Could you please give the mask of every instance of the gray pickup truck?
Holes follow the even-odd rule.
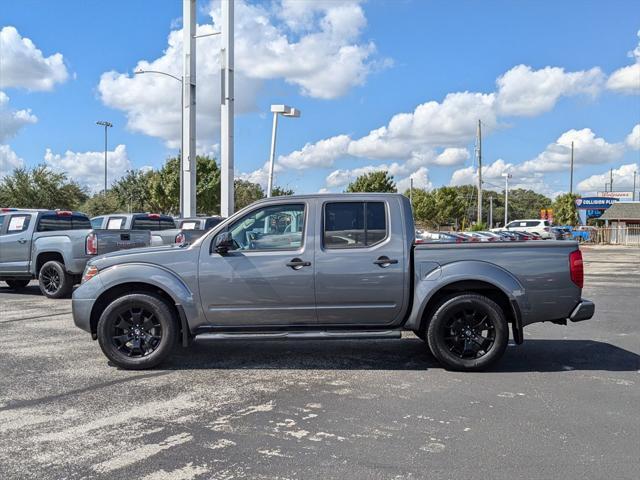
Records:
[[[151,246],[167,245],[176,243],[176,236],[180,233],[176,226],[174,219],[170,216],[154,213],[119,213],[95,217],[91,219],[91,224],[94,229],[115,230],[122,230],[149,231],[151,236]]]
[[[176,239],[175,243],[184,244],[190,244],[205,234],[209,230],[213,228],[223,221],[225,217],[215,216],[208,217],[201,217],[181,218],[176,221],[179,230],[176,235]]]
[[[150,246],[150,236],[148,232],[111,231],[92,231],[89,218],[83,213],[57,210],[22,210],[5,208],[0,211],[0,281],[4,281],[12,288],[18,290],[24,288],[34,278],[38,279],[41,292],[49,298],[61,298],[70,294],[74,284],[78,283],[89,259],[101,254],[129,248],[146,247]]]
[[[460,370],[484,369],[503,356],[511,329],[515,343],[522,343],[524,326],[545,321],[563,324],[589,319],[594,314],[594,304],[582,298],[583,269],[581,253],[576,242],[443,243],[416,245],[410,200],[399,194],[334,194],[279,197],[257,201],[221,223],[190,246],[152,248],[104,255],[89,262],[82,283],[73,296],[73,316],[76,325],[97,339],[105,355],[116,365],[129,369],[151,368],[166,358],[179,340],[186,347],[194,337],[233,338],[371,339],[400,338],[403,330],[412,331],[427,343],[434,356],[448,368]]]

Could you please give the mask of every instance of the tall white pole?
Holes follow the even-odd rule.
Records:
[[[477,215],[477,223],[478,225],[482,223],[482,143],[481,122],[482,121],[478,120],[477,135],[477,148],[478,172],[478,176]]]
[[[505,228],[508,222],[508,190],[509,176],[511,175],[505,175],[505,201],[504,222],[504,226]]]
[[[196,0],[183,0],[183,117],[181,166],[182,170],[182,209],[181,216],[186,217],[192,217],[196,215],[196,134],[195,130],[196,124],[196,55],[195,42],[196,20]]]
[[[227,217],[234,213],[234,0],[222,0],[222,25],[221,86],[221,205],[221,216]]]
[[[273,116],[273,120],[272,131],[271,144],[269,164],[269,172],[267,192],[267,197],[271,197],[272,193],[273,183],[273,177],[275,157],[275,152],[277,129],[278,117],[278,113],[274,111]]]

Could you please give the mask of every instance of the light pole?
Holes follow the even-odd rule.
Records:
[[[505,179],[505,201],[504,222],[504,226],[505,228],[508,222],[508,186],[509,178],[512,178],[512,175],[508,173],[503,173],[502,175]]]
[[[272,133],[270,154],[269,167],[269,172],[267,192],[267,197],[271,197],[273,184],[273,176],[275,155],[276,139],[277,129],[278,115],[282,115],[286,117],[296,118],[300,117],[300,110],[286,105],[271,105],[271,111],[273,114],[273,118]]]
[[[183,157],[183,151],[184,153],[183,145],[184,113],[184,100],[183,89],[184,83],[183,78],[181,78],[163,71],[149,70],[138,69],[133,73],[137,75],[149,73],[163,75],[171,78],[179,82],[181,86],[181,95],[180,93],[181,101],[181,132],[180,136],[181,140],[180,155],[180,176],[179,174],[180,182],[180,191],[179,206],[180,216],[183,217],[183,200],[184,186],[182,162],[184,162]]]
[[[107,129],[113,127],[113,124],[107,121],[97,121],[96,124],[100,126],[104,126],[104,140],[105,138],[104,147],[104,193],[106,196],[107,190]]]

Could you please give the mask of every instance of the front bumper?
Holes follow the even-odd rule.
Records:
[[[582,321],[590,319],[593,317],[595,311],[595,307],[594,303],[588,300],[582,299],[574,309],[570,315],[568,319],[574,322]]]

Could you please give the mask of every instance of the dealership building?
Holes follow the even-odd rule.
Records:
[[[599,220],[605,220],[605,226],[617,227],[640,226],[640,202],[614,202],[599,218]]]

